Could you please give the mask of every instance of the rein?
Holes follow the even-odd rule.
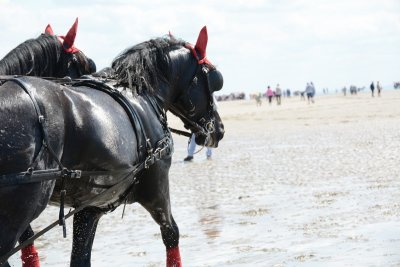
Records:
[[[186,136],[187,137],[191,137],[192,134],[189,132],[176,129],[169,127],[169,130],[173,133],[174,133],[178,135]]]

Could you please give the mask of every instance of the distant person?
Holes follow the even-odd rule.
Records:
[[[277,105],[281,105],[281,99],[282,91],[279,85],[278,83],[275,91],[275,96],[277,103]]]
[[[290,98],[291,94],[291,93],[290,89],[287,89],[286,92],[287,97]]]
[[[343,87],[342,91],[344,96],[346,96],[347,90],[346,86],[344,87]]]
[[[374,97],[374,93],[375,87],[373,82],[371,82],[370,88],[372,97]]]
[[[305,96],[303,95],[305,95],[305,91],[301,92],[300,93],[300,100],[305,100]]]
[[[194,155],[196,148],[195,135],[194,132],[189,140],[188,149],[188,153],[186,158],[184,158],[184,161],[192,161],[194,157]],[[211,159],[212,155],[212,150],[210,147],[206,147],[206,155],[207,159]]]
[[[314,88],[312,83],[307,83],[306,87],[305,92],[307,96],[307,98],[308,104],[313,103],[314,103],[315,88]]]
[[[262,96],[261,93],[257,93],[259,94],[256,94],[255,98],[256,102],[256,106],[261,106],[262,104],[262,99],[261,101]]]
[[[379,98],[381,95],[382,87],[379,81],[377,81],[377,86],[376,84],[378,95]]]
[[[310,82],[310,83],[312,90],[312,95],[313,99],[316,93],[316,90],[314,85],[313,82]]]
[[[274,92],[273,91],[270,87],[269,85],[267,88],[266,95],[268,99],[270,105],[271,105],[273,96],[274,96]]]

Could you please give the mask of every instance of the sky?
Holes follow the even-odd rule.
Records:
[[[80,20],[75,45],[96,62],[98,69],[109,66],[112,60],[125,49],[138,43],[154,38],[163,36],[170,31],[177,37],[191,43],[195,43],[200,30],[205,24],[208,30],[209,38],[207,53],[209,59],[224,75],[224,86],[221,93],[242,92],[250,93],[265,92],[267,86],[275,87],[279,82],[281,89],[304,90],[307,82],[313,81],[318,91],[328,87],[330,91],[352,85],[368,87],[371,81],[380,81],[384,88],[393,86],[393,82],[400,81],[400,0],[218,0],[199,0],[195,1],[173,0],[112,0],[83,0],[56,1],[0,0],[0,59],[24,40],[38,37],[44,30],[45,26],[50,22],[56,34],[65,35],[77,16]]]

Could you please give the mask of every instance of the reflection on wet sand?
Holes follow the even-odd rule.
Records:
[[[226,133],[218,148],[213,151],[213,160],[207,160],[197,157],[188,165],[181,160],[186,156],[187,139],[174,135],[175,151],[170,176],[172,212],[180,230],[180,244],[184,266],[196,267],[211,266],[226,267],[237,266],[325,267],[348,266],[400,266],[400,182],[399,178],[400,140],[400,91],[387,91],[383,97],[371,99],[369,94],[360,94],[350,97],[329,96],[318,98],[314,105],[308,105],[298,99],[284,99],[281,106],[256,106],[249,101],[223,102],[218,106],[225,124]],[[165,266],[165,253],[158,227],[147,212],[138,205],[128,205],[123,220],[121,208],[104,216],[100,222],[92,256],[92,266],[100,267],[117,266]],[[68,221],[68,239],[62,239],[61,230],[57,229],[38,240],[43,266],[63,267],[68,265],[71,242],[72,222]],[[57,208],[48,209],[34,224],[37,229],[58,217]],[[12,266],[21,266],[18,256],[13,258]],[[181,127],[180,122],[171,118],[171,126]]]
[[[201,209],[197,210],[199,211],[199,224],[202,228],[203,232],[205,233],[208,238],[210,243],[213,239],[214,239],[220,236],[223,220],[223,219],[218,208],[218,205],[213,206],[203,210]]]

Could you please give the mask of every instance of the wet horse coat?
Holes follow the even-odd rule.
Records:
[[[77,32],[78,21],[77,19],[66,35],[61,38],[54,35],[51,25],[47,25],[45,33],[34,39],[27,40],[8,53],[4,58],[0,60],[0,75],[22,75],[52,77],[63,77],[67,76],[72,78],[76,78],[84,74],[88,74],[94,72],[96,67],[93,61],[85,56],[81,51],[74,46],[75,37]],[[39,266],[36,250],[32,244],[22,250],[23,267],[28,267]],[[34,235],[30,227],[21,235],[18,241],[23,242]],[[3,168],[1,165],[0,172]]]
[[[117,79],[115,84],[125,89],[123,93],[140,119],[142,132],[138,132],[124,109],[110,95],[87,86],[65,87],[44,80],[32,78],[22,78],[32,91],[44,117],[51,147],[63,165],[71,169],[89,171],[103,171],[130,170],[148,156],[169,133],[161,115],[170,110],[179,116],[188,128],[196,134],[196,143],[216,147],[224,133],[223,126],[218,114],[214,108],[212,93],[222,88],[222,77],[212,64],[205,60],[205,45],[198,41],[195,49],[188,49],[188,43],[170,38],[158,38],[135,46],[121,54],[113,63]],[[160,226],[162,237],[167,250],[167,266],[180,266],[179,245],[179,231],[171,213],[169,195],[168,173],[171,162],[170,154],[141,171],[135,178],[131,177],[131,186],[121,186],[112,196],[108,195],[93,202],[74,216],[74,233],[71,266],[90,266],[90,253],[98,221],[104,212],[123,202],[138,202],[145,207]],[[10,159],[18,169],[9,168],[4,173],[26,170],[32,164],[32,160],[39,154],[42,138],[39,130],[37,117],[31,101],[24,91],[12,82],[6,82],[0,91],[13,104],[4,110],[10,109],[8,115],[18,117],[23,116],[24,129],[14,129],[22,136],[28,136],[4,152],[11,155]],[[9,199],[11,195],[18,196],[12,204],[18,209],[26,212],[15,214],[15,209],[2,208],[2,212],[7,216],[0,216],[2,226],[6,217],[15,222],[21,222],[20,229],[26,226],[30,219],[38,214],[50,196],[54,182],[50,181],[8,188],[1,188],[0,200]],[[59,202],[62,190],[66,190],[65,201],[66,206],[78,207],[125,178],[124,175],[110,175],[81,177],[80,179],[64,179],[63,185],[58,179],[51,201]],[[58,167],[53,158],[46,153],[41,153],[36,169],[46,169]],[[204,42],[204,29],[198,38]],[[9,133],[4,139],[5,143],[12,138]],[[15,90],[17,95],[8,96],[11,90]],[[8,232],[12,230],[11,225],[5,224]],[[31,191],[30,196],[24,195],[26,189]],[[16,111],[13,107],[17,104],[22,108]],[[147,139],[139,138],[144,132]],[[31,213],[37,209],[38,213]]]

